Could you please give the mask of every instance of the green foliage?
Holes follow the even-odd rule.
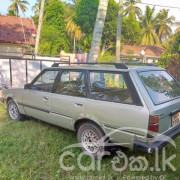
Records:
[[[176,38],[174,45],[173,43],[172,53],[176,54],[174,53],[176,53],[180,55],[180,36],[179,34]]]
[[[31,17],[33,20],[36,26],[37,27],[38,27],[39,17],[39,15],[35,15]]]
[[[102,40],[103,42],[106,41],[106,47],[108,47],[112,45],[112,44],[114,45],[116,41],[117,26],[118,4],[113,0],[109,0],[108,8],[107,10],[107,14],[105,22],[105,24],[103,32]]]
[[[86,34],[89,34],[93,33],[96,17],[97,16],[97,12],[98,8],[99,0],[81,0],[78,4],[75,15],[73,18],[73,20],[77,25],[81,27],[82,32]]]
[[[29,5],[29,3],[25,0],[12,0],[13,3],[8,7],[8,10],[11,10],[15,12],[13,13],[17,15],[15,16],[19,16],[19,12],[20,10],[24,13],[28,10],[27,5]]]
[[[176,35],[178,36],[171,36],[168,41],[169,42],[163,45],[163,46],[165,50],[165,51],[162,55],[159,61],[159,65],[162,67],[167,67],[170,62],[175,60],[176,61],[180,61],[180,35]]]
[[[124,13],[125,16],[132,16],[136,19],[140,17],[142,12],[141,8],[135,5],[142,2],[140,1],[142,0],[126,0],[124,4],[125,8]]]
[[[112,54],[108,52],[106,52],[101,56],[99,57],[98,62],[101,63],[111,63],[115,62],[115,56],[112,56]]]
[[[85,35],[81,40],[79,43],[79,46],[83,51],[88,52],[90,51],[92,36],[96,19],[98,8],[99,0],[91,0],[93,1],[85,0],[81,0],[76,9],[76,13],[73,19],[76,24],[79,25],[82,31]],[[118,4],[113,0],[109,0],[109,2],[106,19],[105,24],[103,31],[102,42],[106,41],[106,48],[107,48],[113,45],[114,46],[116,41],[117,21],[118,8]]]
[[[154,16],[155,12],[155,7],[151,9],[148,5],[146,8],[145,15],[140,18],[141,22],[141,26],[143,30],[143,34],[141,44],[146,45],[159,45],[159,38],[155,31],[155,25],[157,24],[157,20]]]
[[[86,35],[82,37],[78,45],[84,52],[89,53],[90,51],[92,39],[92,34],[88,34],[90,35]]]
[[[67,51],[69,50],[69,42],[66,36],[65,27],[64,8],[65,8],[63,3],[59,1],[53,0],[45,7],[45,15],[42,29],[41,33],[41,37],[40,42],[39,52],[43,54],[60,54],[58,53],[62,50]]]
[[[140,44],[142,36],[142,30],[141,30],[139,22],[134,18],[130,16],[128,17],[123,19],[122,30],[122,42],[126,44],[132,45],[136,44]]]
[[[169,10],[163,9],[161,10],[160,11],[156,16],[157,22],[157,24],[155,26],[156,32],[158,35],[161,42],[165,39],[169,38],[168,37],[172,32],[171,26],[173,25],[175,18],[174,16],[170,16],[169,18]]]
[[[16,16],[16,15],[13,10],[8,10],[8,13],[5,15],[10,16]]]

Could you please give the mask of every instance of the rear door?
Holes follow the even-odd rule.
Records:
[[[53,123],[65,128],[74,130],[73,129],[72,122],[73,119],[80,119],[82,114],[84,111],[84,106],[86,102],[87,92],[86,82],[85,80],[86,75],[85,71],[79,70],[62,70],[61,74],[57,81],[55,91],[52,95],[51,97],[50,108],[51,115],[53,122]]]
[[[90,81],[91,97],[85,107],[85,111],[92,115],[102,123],[107,133],[112,133],[111,137],[112,141],[124,143],[128,143],[132,144],[132,137],[136,134],[145,137],[147,132],[141,131],[141,129],[147,129],[149,116],[147,108],[143,106],[138,96],[135,88],[130,81],[129,73],[111,72],[95,71],[91,71],[89,75]]]
[[[24,90],[23,97],[23,101],[24,109],[27,115],[49,122],[51,122],[49,114],[50,110],[50,101],[54,82],[59,71],[57,70],[47,70],[40,74],[40,75],[32,84],[31,89],[28,89]]]

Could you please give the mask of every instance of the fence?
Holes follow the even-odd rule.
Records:
[[[38,58],[34,59],[28,58],[23,58],[13,57],[15,58],[7,57],[1,57],[0,55],[0,87],[2,84],[6,84],[9,87],[23,87],[25,83],[30,83],[39,72],[48,67],[50,67],[55,63],[60,63],[60,59],[58,60],[53,59],[51,58],[47,59],[43,58],[43,59]],[[174,62],[170,64],[169,65],[167,69],[178,81],[180,81],[180,63],[174,64]],[[66,56],[63,56],[66,58],[66,62],[69,62],[70,64],[70,57]]]
[[[52,64],[60,62],[60,60],[44,59],[32,59],[24,58],[26,59],[20,58],[7,58],[5,57],[1,58],[0,56],[0,87],[2,84],[6,84],[9,87],[22,87],[25,85],[23,84],[29,83],[33,80],[36,75],[44,69],[52,66]],[[69,60],[70,62],[70,57]]]

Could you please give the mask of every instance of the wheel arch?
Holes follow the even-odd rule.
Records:
[[[26,114],[22,105],[19,104],[13,96],[8,96],[6,99],[6,103],[7,105],[9,101],[12,100],[16,103],[17,106],[19,111],[21,112],[19,113],[26,115]]]
[[[6,100],[6,103],[8,103],[8,101],[12,100],[10,99],[14,100],[13,97],[9,96],[8,96]]]
[[[91,123],[96,125],[97,126],[102,130],[104,134],[106,134],[102,125],[102,124],[96,121],[86,118],[81,118],[83,119],[79,119],[74,123],[74,127],[75,131],[77,131],[81,124],[87,123]]]

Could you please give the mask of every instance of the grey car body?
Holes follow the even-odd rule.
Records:
[[[84,123],[87,121],[95,123],[100,128],[101,128],[105,135],[108,135],[111,142],[133,149],[138,149],[150,153],[154,152],[155,148],[164,146],[167,142],[161,142],[156,140],[157,136],[164,135],[171,137],[173,137],[180,132],[180,123],[172,127],[172,116],[180,111],[180,97],[173,98],[169,100],[155,104],[150,96],[146,87],[141,78],[139,73],[144,72],[161,71],[165,71],[164,69],[156,67],[142,67],[123,69],[118,69],[113,67],[95,66],[89,66],[68,66],[48,68],[44,70],[33,80],[31,84],[26,85],[25,88],[3,89],[1,93],[1,100],[6,103],[11,99],[13,99],[17,105],[20,113],[25,115],[34,117],[55,125],[74,131],[78,131],[79,124]],[[121,74],[125,81],[131,95],[132,101],[126,100],[126,102],[115,102],[111,100],[92,98],[90,78],[90,72],[109,73]],[[56,93],[57,80],[60,79],[63,71],[84,72],[84,77],[85,87],[83,87],[86,92],[83,97],[67,95],[66,94]],[[45,92],[38,89],[32,89],[33,85],[44,73],[50,71],[55,72],[55,76],[51,92]],[[158,135],[155,134],[155,137],[148,135],[150,117],[156,117],[157,115],[159,119],[158,124]],[[69,76],[65,74],[65,79]]]

